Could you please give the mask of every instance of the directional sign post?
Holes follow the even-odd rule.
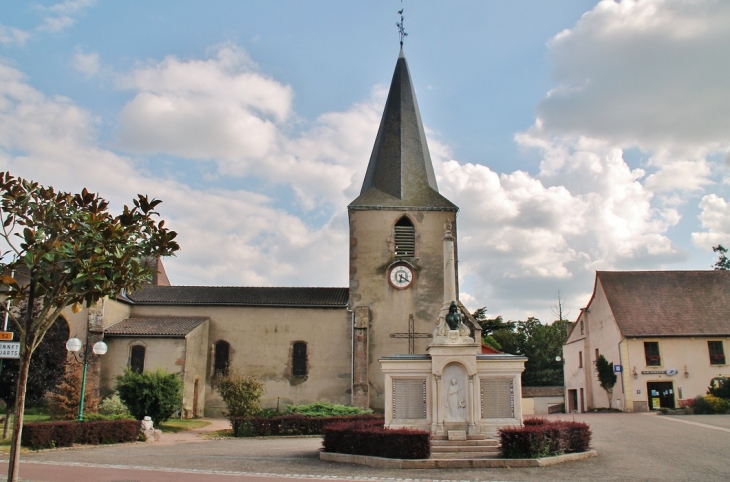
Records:
[[[20,359],[20,342],[0,342],[0,359]]]

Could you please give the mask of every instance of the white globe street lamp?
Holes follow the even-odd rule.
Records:
[[[89,329],[87,324],[85,349],[81,352],[82,342],[80,339],[75,337],[68,340],[66,344],[66,348],[68,352],[73,354],[75,359],[80,363],[83,363],[83,369],[78,421],[83,421],[83,417],[86,379],[89,358],[93,356],[101,356],[107,353],[109,347],[103,341],[99,341],[94,344],[90,353],[89,348]]]

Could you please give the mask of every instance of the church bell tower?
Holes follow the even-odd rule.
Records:
[[[384,111],[360,194],[348,207],[350,232],[349,297],[353,316],[353,405],[382,409],[384,404],[384,378],[378,360],[384,356],[410,353],[425,353],[429,340],[425,337],[433,331],[443,302],[444,272],[443,238],[445,225],[450,222],[453,235],[456,240],[456,215],[459,208],[439,193],[406,58],[401,50],[395,69]]]

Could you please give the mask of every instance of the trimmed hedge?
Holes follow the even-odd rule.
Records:
[[[86,444],[93,445],[129,442],[138,440],[141,423],[135,420],[118,420],[114,421],[100,421],[78,422],[69,421],[53,422],[41,422],[24,424],[21,440],[21,445],[35,450],[39,449],[57,447],[69,447],[75,444]]]
[[[501,457],[506,458],[537,458],[575,452],[583,452],[589,449],[592,434],[588,425],[582,422],[568,421],[550,421],[546,419],[525,419],[523,427],[510,427],[499,429],[498,433],[500,438],[501,446]]]
[[[300,415],[286,415],[272,418],[256,417],[236,418],[232,419],[233,437],[277,436],[298,435],[321,435],[325,426],[333,423],[344,422],[361,422],[374,421],[382,426],[384,422],[383,416],[364,415],[333,417],[312,417]]]
[[[323,447],[324,452],[372,456],[402,459],[429,459],[431,448],[431,435],[425,431],[409,429],[389,429],[384,427],[381,420],[378,424],[372,422],[341,422],[329,425],[324,428]]]

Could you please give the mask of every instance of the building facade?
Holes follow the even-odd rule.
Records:
[[[635,412],[680,407],[684,401],[705,394],[714,377],[730,377],[727,355],[727,346],[730,339],[730,271],[627,271],[619,272],[597,271],[593,295],[579,316],[564,346],[566,409],[572,412],[582,412],[596,408],[610,407]],[[599,354],[613,363],[618,377],[611,401],[598,380],[596,364]]]

